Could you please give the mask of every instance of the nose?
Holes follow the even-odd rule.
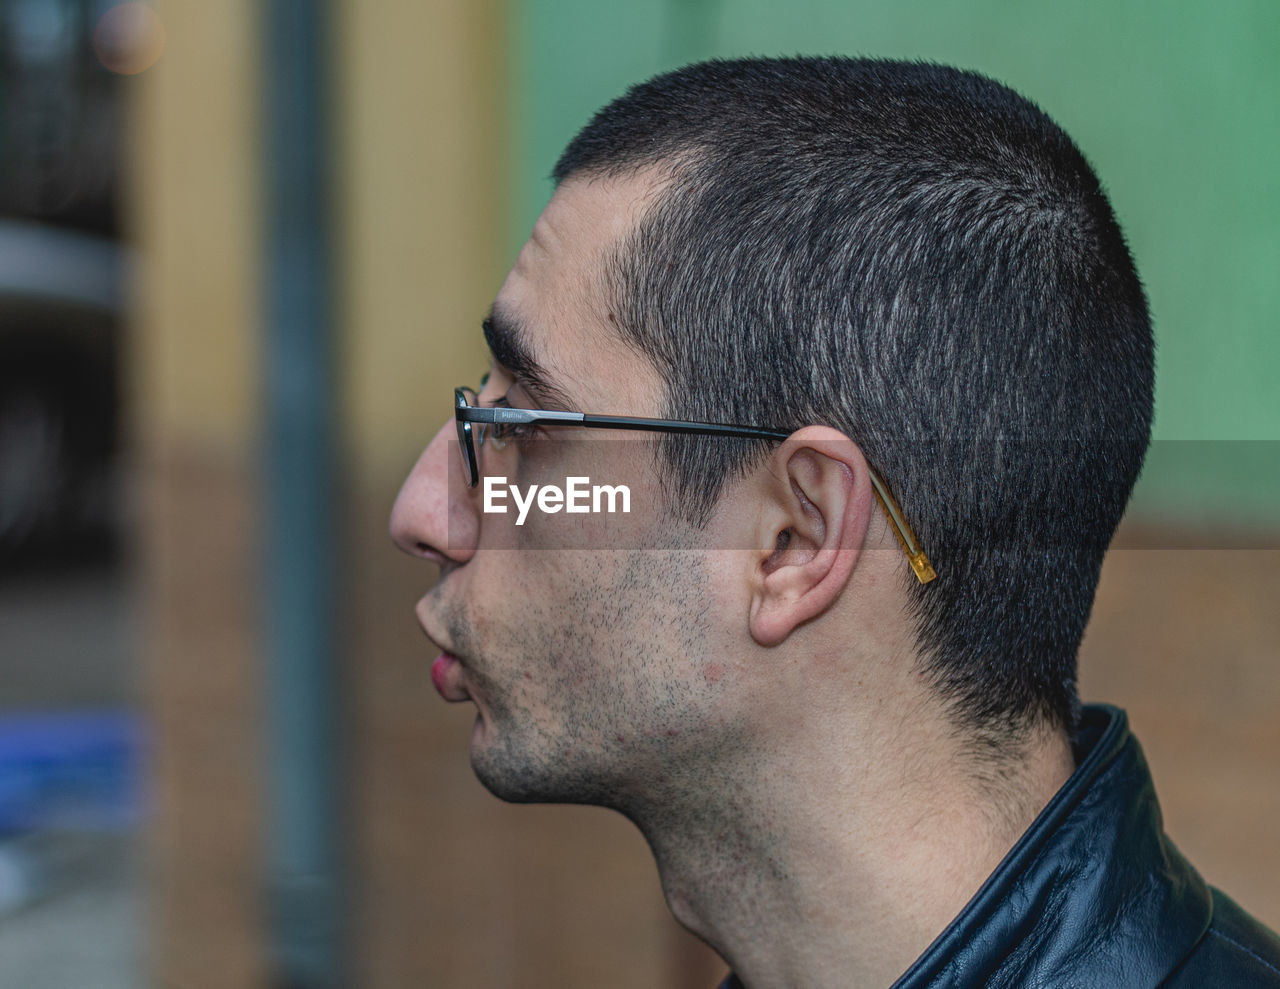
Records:
[[[478,521],[472,507],[467,480],[464,476],[454,423],[449,419],[439,430],[420,456],[401,488],[391,513],[390,524],[391,537],[398,547],[407,553],[444,564],[447,560],[462,564],[474,555],[478,533]]]

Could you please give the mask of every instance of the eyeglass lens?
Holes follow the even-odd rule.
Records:
[[[479,470],[476,450],[473,439],[472,423],[455,416],[455,420],[459,443],[459,451],[463,461],[463,466],[471,487],[475,487],[479,480]],[[469,388],[458,388],[456,392],[456,408],[460,409],[477,404],[477,394]]]

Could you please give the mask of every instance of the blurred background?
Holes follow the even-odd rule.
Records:
[[[1279,334],[1280,7],[1266,0],[1206,3],[804,0],[643,0],[612,5],[575,0],[225,0],[220,3],[0,0],[0,985],[126,987],[713,986],[724,966],[668,918],[648,851],[631,825],[601,809],[505,806],[482,790],[467,765],[470,711],[440,704],[411,607],[435,575],[394,551],[384,531],[392,497],[419,450],[451,410],[451,387],[476,378],[485,361],[478,323],[551,189],[547,176],[562,145],[600,104],[653,73],[707,56],[833,52],[934,59],[984,71],[1032,97],[1073,135],[1104,179],[1149,291],[1158,338],[1157,443],[1104,577],[1081,659],[1083,696],[1124,705],[1150,759],[1171,835],[1203,872],[1275,928],[1280,922],[1275,821],[1280,819],[1280,461]]]

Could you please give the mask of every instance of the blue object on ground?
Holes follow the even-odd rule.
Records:
[[[130,712],[40,713],[0,714],[0,835],[51,829],[100,831],[132,829],[140,824],[143,816],[143,765],[145,734],[141,716]]]

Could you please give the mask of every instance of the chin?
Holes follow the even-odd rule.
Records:
[[[531,752],[518,750],[506,745],[481,744],[478,737],[472,740],[471,765],[477,778],[485,788],[501,800],[512,803],[557,803],[614,806],[616,790],[608,785],[600,775],[563,760],[541,758]]]

